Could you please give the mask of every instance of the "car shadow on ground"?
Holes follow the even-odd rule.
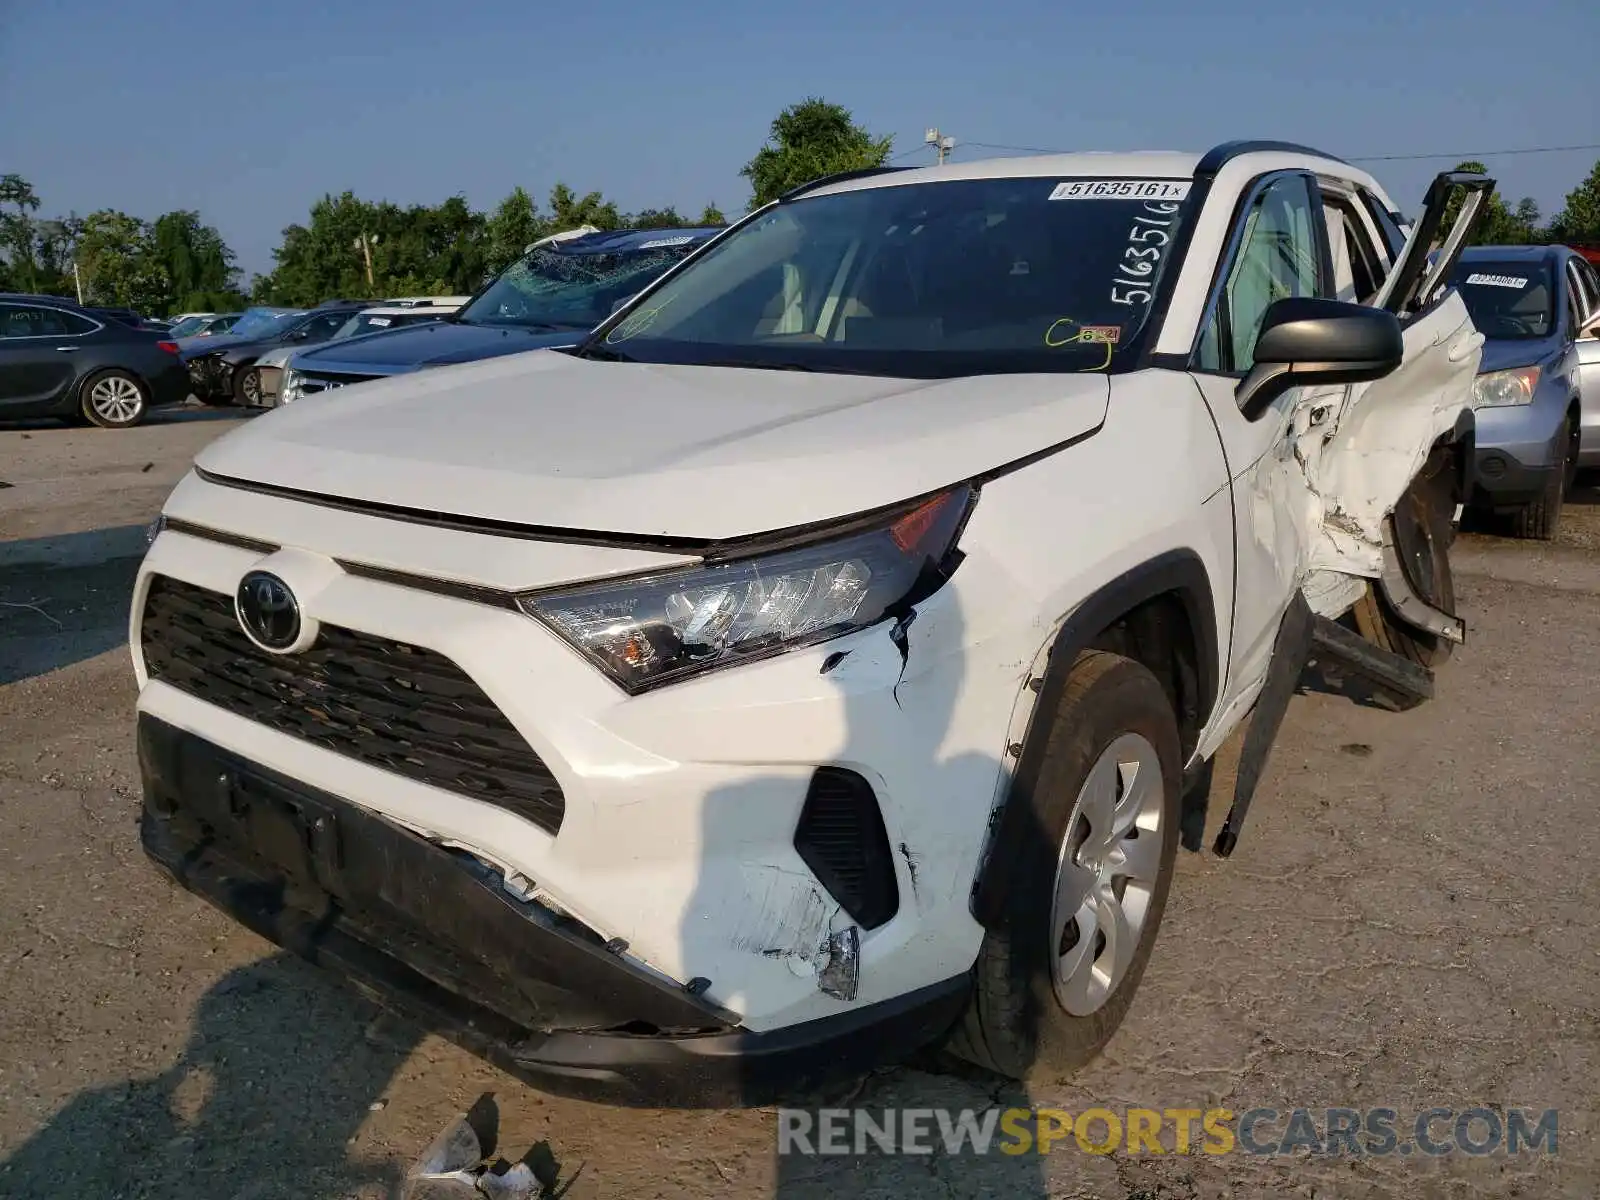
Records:
[[[147,548],[144,525],[123,525],[67,535],[0,542],[0,686],[47,673],[92,658],[127,643],[131,594],[139,563]]]
[[[1568,492],[1565,503],[1570,505],[1587,506],[1600,506],[1600,467],[1581,472]]]
[[[160,1073],[82,1092],[71,1099],[42,1129],[0,1162],[0,1194],[31,1197],[136,1195],[175,1200],[342,1198],[362,1188],[392,1195],[399,1185],[400,1168],[361,1160],[350,1144],[422,1033],[383,1016],[368,1002],[318,977],[316,969],[285,953],[233,970],[206,993],[198,1008],[190,1037],[172,1065]],[[264,1125],[273,1129],[272,1137],[258,1136]]]
[[[206,406],[194,400],[183,404],[151,409],[138,427],[246,418],[257,415],[257,411],[229,406]],[[0,419],[0,432],[44,433],[86,428],[82,423],[52,417]],[[116,436],[121,430],[103,430],[109,436]]]

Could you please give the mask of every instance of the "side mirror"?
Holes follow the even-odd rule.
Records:
[[[1255,349],[1254,366],[1234,393],[1242,414],[1251,421],[1260,417],[1282,393],[1293,387],[1367,382],[1385,377],[1400,365],[1405,348],[1398,319],[1387,311],[1354,303],[1311,298],[1288,298],[1274,302],[1265,313]]]
[[[623,297],[618,300],[611,306],[610,313],[614,314],[632,302],[637,297],[638,293],[634,293]]]

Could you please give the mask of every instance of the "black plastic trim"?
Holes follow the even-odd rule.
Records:
[[[1233,159],[1252,153],[1275,152],[1307,155],[1348,166],[1352,165],[1345,160],[1309,146],[1293,142],[1270,140],[1239,140],[1219,144],[1202,157],[1196,168],[1196,175],[1214,176]]]
[[[473,859],[447,851],[354,804],[278,774],[146,714],[139,718],[138,741],[145,791],[141,833],[144,850],[163,872],[260,935],[352,982],[361,990],[538,1088],[615,1104],[684,1107],[770,1104],[904,1058],[940,1038],[960,1016],[971,990],[967,973],[874,1004],[761,1034],[740,1027],[737,1016],[634,964],[583,928],[573,928],[547,910],[512,899]],[[234,813],[268,798],[325,818],[333,838],[310,837],[301,871],[267,863],[253,843],[242,844]],[[564,994],[568,1005],[636,1016],[624,1026],[573,1029],[516,1019],[500,1010]],[[441,941],[457,952],[446,958],[431,957],[425,948]]]
[[[227,532],[179,518],[165,518],[163,528],[185,535],[259,553],[263,555],[276,552],[281,547],[275,543]]]
[[[870,783],[856,771],[825,765],[814,772],[794,835],[794,848],[821,884],[863,930],[876,929],[892,919],[900,906],[894,859],[878,800]]]
[[[1060,628],[1050,650],[1049,659],[1009,794],[1003,804],[989,850],[973,888],[972,915],[987,928],[997,928],[1005,912],[1014,866],[1041,826],[1033,794],[1043,766],[1051,714],[1060,703],[1074,661],[1118,618],[1157,596],[1174,592],[1183,606],[1195,635],[1199,691],[1198,724],[1202,729],[1208,723],[1217,700],[1221,667],[1218,651],[1214,601],[1205,566],[1192,550],[1170,550],[1112,580],[1078,607]]]
[[[339,559],[334,561],[349,575],[420,591],[447,596],[498,608],[520,611],[516,602],[516,593],[491,587],[444,579],[438,577],[379,567]]]
[[[359,501],[296,488],[257,482],[219,474],[197,467],[196,474],[207,483],[341,511],[464,532],[518,539],[675,553],[700,554],[715,543],[705,539],[666,536],[641,536],[610,532],[573,530],[565,528],[523,524],[496,519],[459,515],[374,501]]]

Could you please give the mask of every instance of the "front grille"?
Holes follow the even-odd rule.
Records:
[[[565,811],[560,784],[506,717],[461,668],[438,652],[325,624],[310,650],[287,656],[263,652],[247,639],[238,625],[231,597],[158,575],[151,580],[140,629],[149,676],[252,720],[356,760],[503,808],[555,834]]]
[[[301,370],[300,396],[315,394],[328,390],[381,378],[381,375],[306,371]]]
[[[794,836],[795,849],[823,886],[862,927],[870,930],[887,922],[898,909],[898,887],[887,833],[876,798],[868,781],[854,771],[825,766],[814,773]]]

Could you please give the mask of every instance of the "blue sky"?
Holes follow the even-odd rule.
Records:
[[[1592,86],[1600,13],[1594,0],[1528,0],[1522,3],[1363,0],[1317,5],[1122,0],[1103,9],[1031,0],[809,1],[806,5],[613,1],[591,22],[574,7],[478,0],[460,6],[414,0],[192,4],[86,0],[50,5],[0,0],[0,169],[32,180],[48,214],[113,207],[149,218],[172,208],[196,208],[225,234],[247,272],[268,269],[280,230],[329,190],[406,203],[434,203],[457,191],[484,209],[520,183],[542,201],[555,181],[601,191],[627,209],[674,204],[687,213],[712,200],[733,214],[749,195],[739,173],[779,109],[812,93],[847,106],[877,134],[894,134],[900,162],[922,161],[922,129],[935,123],[959,140],[1056,149],[1199,149],[1236,137],[1301,140],[1346,157],[1600,143],[1600,115]],[[1532,195],[1548,214],[1600,155],[1593,152],[1490,158],[1508,196]],[[1368,163],[1407,212],[1443,161]],[[958,157],[995,153],[963,145]]]

